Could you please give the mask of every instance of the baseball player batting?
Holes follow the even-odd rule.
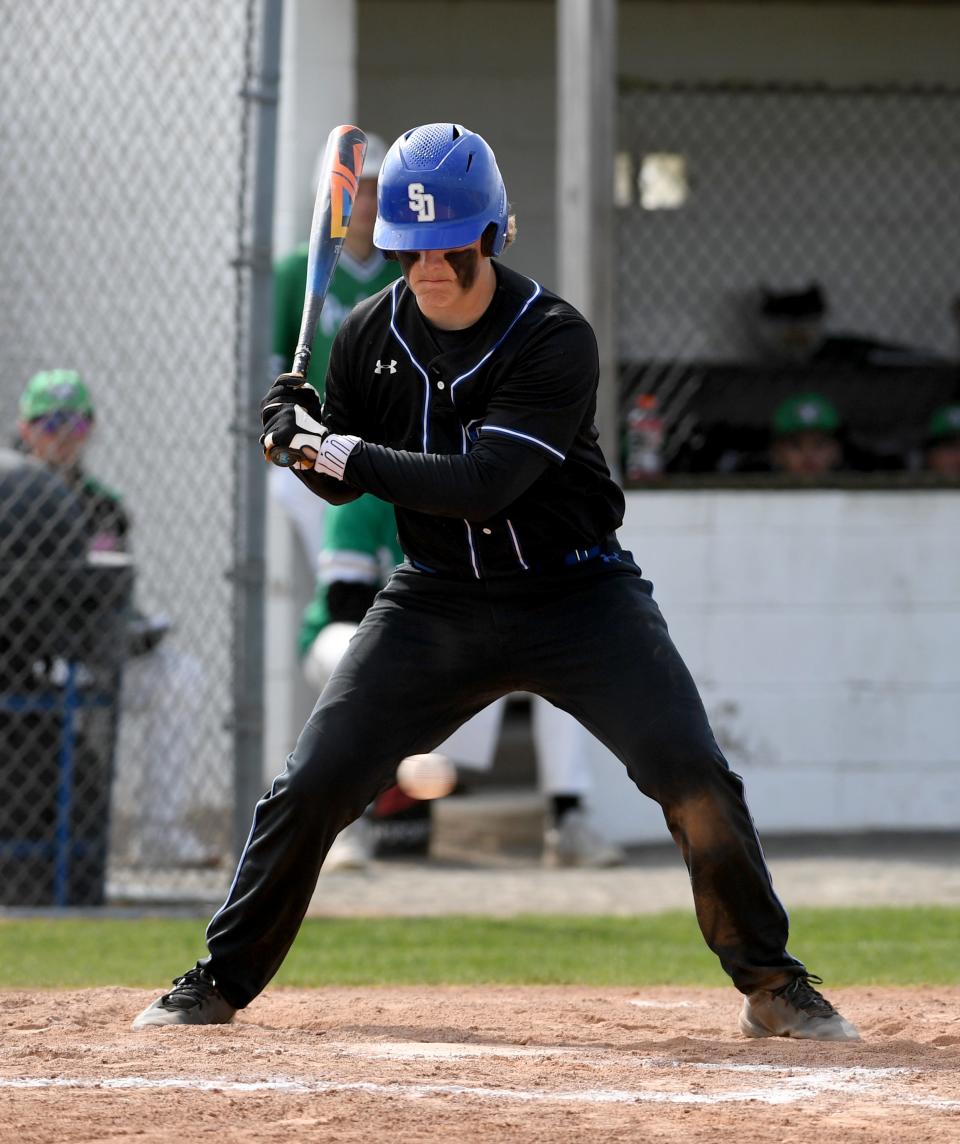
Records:
[[[739,1026],[745,1035],[852,1041],[859,1034],[814,987],[821,982],[787,951],[788,919],[775,893],[738,775],[732,773],[711,731],[700,699],[638,565],[616,540],[625,502],[604,461],[594,424],[599,362],[595,337],[587,321],[563,299],[497,261],[515,230],[494,152],[480,136],[454,123],[434,123],[405,132],[390,148],[380,173],[374,244],[399,263],[404,277],[356,307],[341,328],[332,347],[323,406],[314,389],[277,382],[263,402],[264,448],[298,448],[297,477],[328,502],[344,503],[367,491],[394,505],[404,562],[380,592],[323,692],[284,769],[259,805],[229,895],[206,929],[208,955],[135,1019],[134,1026],[224,1023],[261,992],[277,971],[296,936],[327,850],[338,832],[393,780],[400,759],[433,748],[486,704],[512,691],[534,692],[573,715],[617,754],[641,792],[658,802],[689,871],[697,917],[705,940],[744,997]]]

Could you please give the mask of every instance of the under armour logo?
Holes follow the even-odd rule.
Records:
[[[389,363],[385,364],[378,359],[374,372],[378,375],[385,371],[394,374],[397,372],[397,364],[396,360],[391,359]]]

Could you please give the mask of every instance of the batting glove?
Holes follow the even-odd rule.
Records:
[[[279,375],[263,400],[260,407],[262,424],[265,430],[268,423],[283,405],[296,404],[306,410],[314,420],[320,422],[322,415],[322,404],[319,394],[313,386],[305,382],[303,374],[291,373],[284,373]]]
[[[341,480],[349,457],[361,443],[358,437],[332,433],[299,404],[280,404],[267,424],[260,440],[267,460],[274,460],[286,453],[291,459],[290,467],[302,471],[314,471]]]

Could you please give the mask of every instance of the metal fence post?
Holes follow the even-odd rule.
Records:
[[[616,0],[557,0],[558,113],[557,188],[558,200],[557,247],[560,293],[589,319],[597,336],[600,361],[600,379],[597,406],[597,424],[607,461],[615,471],[619,464],[617,354],[613,307],[614,262],[613,227],[613,146],[616,92]]]
[[[252,129],[254,152],[252,164],[251,211],[245,250],[238,252],[238,269],[247,275],[248,287],[241,316],[241,345],[246,348],[239,365],[235,432],[239,435],[237,458],[238,511],[235,558],[233,749],[234,753],[233,845],[237,856],[242,851],[249,829],[251,812],[263,789],[263,753],[265,526],[266,491],[265,468],[257,443],[260,430],[258,406],[269,379],[272,293],[272,238],[282,7],[282,0],[258,0],[260,37],[259,60],[253,79],[240,95],[247,103],[248,121]]]

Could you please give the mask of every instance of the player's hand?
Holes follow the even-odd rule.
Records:
[[[325,426],[301,404],[275,402],[263,410],[264,422],[264,434],[259,438],[266,459],[299,470],[312,470],[325,440],[329,433]]]
[[[302,407],[318,423],[322,416],[322,403],[319,395],[314,387],[306,382],[302,374],[292,373],[284,373],[279,375],[263,400],[260,407],[262,424],[265,430],[268,423],[279,411],[282,406],[292,404]]]

